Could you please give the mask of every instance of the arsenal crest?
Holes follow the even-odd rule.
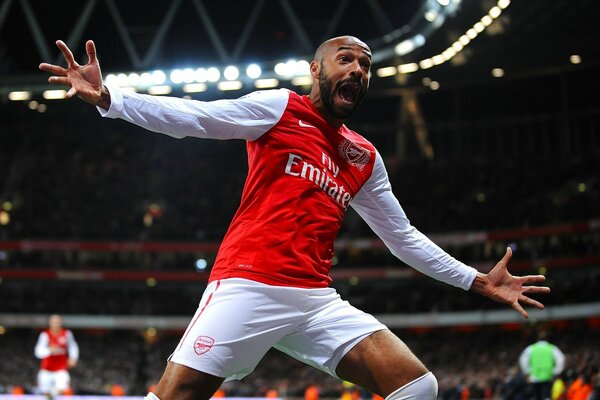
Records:
[[[367,149],[347,139],[343,139],[338,147],[338,152],[340,156],[347,162],[352,165],[357,167],[361,172],[371,159],[371,153]]]
[[[201,355],[209,351],[212,347],[214,343],[214,339],[210,337],[206,336],[200,336],[195,340],[194,345],[194,350],[197,355]]]

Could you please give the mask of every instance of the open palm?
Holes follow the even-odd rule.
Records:
[[[539,309],[544,309],[543,304],[529,297],[529,294],[540,293],[550,293],[550,288],[543,286],[528,286],[533,283],[540,283],[545,281],[545,277],[541,275],[513,276],[509,273],[507,268],[512,255],[512,250],[508,247],[505,256],[494,267],[487,275],[480,274],[474,283],[472,289],[477,292],[496,301],[507,304],[519,312],[524,318],[528,318],[528,314],[524,309],[522,305],[533,306]]]
[[[78,64],[75,60],[72,52],[63,41],[59,40],[55,43],[61,51],[67,63],[67,68],[62,67],[46,63],[40,63],[39,68],[54,75],[47,80],[51,83],[68,86],[70,87],[66,95],[68,99],[75,95],[79,96],[82,100],[95,105],[101,100],[102,88],[102,77],[100,67],[96,55],[96,49],[93,41],[90,40],[86,42],[86,51],[88,55],[88,63],[82,66]]]

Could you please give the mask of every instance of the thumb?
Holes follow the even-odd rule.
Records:
[[[92,64],[97,63],[96,49],[95,46],[94,42],[92,40],[88,40],[86,43],[86,52],[88,56],[88,63]]]
[[[503,264],[507,265],[511,259],[512,257],[512,251],[511,247],[507,247],[506,252],[501,261]]]

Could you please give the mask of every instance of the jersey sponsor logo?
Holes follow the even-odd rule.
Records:
[[[327,169],[315,166],[303,160],[301,156],[289,152],[287,163],[285,169],[285,173],[292,176],[299,177],[314,183],[316,185],[331,198],[345,209],[348,207],[352,199],[352,195],[346,190],[343,185],[339,185],[335,178],[339,172],[339,168],[330,175]],[[327,158],[323,157],[324,161]]]
[[[299,126],[309,128],[316,128],[316,127],[310,124],[308,124],[302,121],[303,120],[298,120],[298,122]]]
[[[347,139],[343,139],[338,147],[338,152],[340,156],[347,162],[351,165],[357,167],[361,172],[370,160],[371,154],[369,150]]]
[[[195,340],[194,345],[194,350],[197,355],[201,355],[204,354],[209,351],[212,347],[215,341],[214,339],[208,336],[200,336]]]

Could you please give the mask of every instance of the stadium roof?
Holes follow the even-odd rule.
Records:
[[[74,49],[77,60],[85,61],[84,43],[87,38],[95,39],[104,73],[217,65],[276,62],[296,58],[309,58],[317,45],[326,38],[342,34],[350,34],[363,38],[378,55],[376,68],[419,62],[442,52],[498,4],[492,0],[345,0],[338,1],[290,0],[225,1],[201,0],[147,1],[143,2],[104,0],[64,0],[59,3],[24,0],[3,0],[0,4],[0,86],[5,88],[44,83],[46,76],[36,69],[40,61],[60,62],[61,58],[53,42],[61,37]],[[592,0],[505,0],[508,6],[492,24],[449,62],[435,67],[437,72],[456,80],[489,79],[492,68],[501,68],[511,74],[538,74],[562,68],[573,68],[571,55],[579,55],[582,65],[597,66],[600,59],[599,2]],[[399,43],[422,33],[426,40],[413,51],[401,56],[389,50]],[[449,6],[455,7],[446,17],[426,22],[426,12],[433,8],[439,11]],[[412,83],[408,79],[382,79],[377,88],[396,87]]]

